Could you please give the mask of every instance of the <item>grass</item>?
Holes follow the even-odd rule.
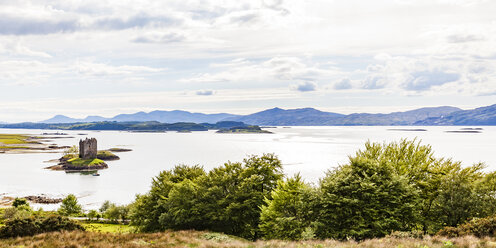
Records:
[[[113,233],[132,233],[135,229],[128,225],[117,224],[101,223],[82,223],[86,230],[90,232],[94,232]]]
[[[30,137],[29,136],[14,134],[0,134],[0,143],[1,143],[5,145],[13,145],[24,144],[31,143],[26,140]]]
[[[333,240],[295,241],[284,241],[276,240],[252,242],[235,237],[218,233],[191,231],[168,231],[160,233],[150,233],[146,234],[128,233],[121,234],[102,232],[86,232],[76,231],[74,232],[58,232],[42,234],[28,237],[4,239],[0,239],[0,247],[10,248],[13,247],[24,247],[28,248],[35,247],[97,247],[106,248],[121,247],[125,248],[150,247],[230,247],[256,248],[259,247],[318,248],[329,247],[352,248],[383,248],[390,247],[413,248],[420,248],[475,247],[496,247],[495,239],[491,238],[484,238],[480,239],[472,236],[468,236],[451,239],[440,237],[425,237],[424,239],[404,238],[391,238],[372,239],[361,242],[349,241],[342,242]]]
[[[71,158],[73,159],[69,159],[67,162],[71,164],[71,165],[83,167],[89,167],[99,165],[104,163],[104,161],[99,159],[87,159],[75,158]]]
[[[98,159],[105,160],[115,160],[120,158],[113,153],[107,150],[100,150],[102,151],[98,151],[97,156]]]

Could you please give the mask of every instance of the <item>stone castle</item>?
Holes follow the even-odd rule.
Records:
[[[97,141],[95,138],[91,138],[91,139],[86,138],[85,140],[80,140],[79,143],[79,157],[82,159],[93,159],[97,158]]]

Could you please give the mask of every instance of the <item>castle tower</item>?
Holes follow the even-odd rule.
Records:
[[[93,159],[97,158],[97,141],[95,138],[91,138],[91,139],[86,138],[85,140],[80,140],[79,143],[79,157],[82,159]]]

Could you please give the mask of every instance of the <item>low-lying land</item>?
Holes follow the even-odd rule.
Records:
[[[246,126],[242,127],[236,127],[221,129],[216,132],[218,133],[272,133],[272,132],[264,130],[263,130],[258,126]]]
[[[299,247],[329,247],[352,248],[370,248],[391,247],[414,248],[479,247],[496,247],[496,240],[493,238],[477,238],[470,236],[449,239],[442,237],[426,237],[422,239],[389,237],[377,239],[372,239],[361,242],[351,241],[320,240],[298,241],[262,240],[254,242],[219,233],[192,231],[170,231],[159,233],[142,234],[130,233],[113,233],[96,231],[92,232],[91,229],[86,229],[89,231],[55,232],[19,238],[0,239],[0,247],[8,248],[13,247],[106,247],[121,247],[125,248],[130,247],[237,247],[282,247],[286,248]]]
[[[56,137],[46,137],[34,136],[18,134],[0,134],[0,153],[31,153],[44,152],[63,149],[68,148],[64,146],[59,146],[51,144],[45,144],[50,140]]]
[[[110,130],[119,131],[142,132],[154,132],[177,131],[181,132],[196,131],[204,131],[222,129],[227,129],[235,127],[244,127],[249,126],[242,122],[224,121],[213,124],[205,123],[192,123],[188,122],[172,123],[161,123],[156,121],[138,122],[110,122],[106,121],[104,122],[76,123],[47,124],[45,123],[29,123],[7,124],[0,125],[0,128],[32,129],[44,129],[67,130]]]

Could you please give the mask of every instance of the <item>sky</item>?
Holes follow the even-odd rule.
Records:
[[[169,0],[165,1],[93,0],[17,0],[0,0],[0,122],[40,121],[59,113],[79,119],[91,115],[111,116],[142,111],[181,109],[194,112],[247,114],[274,107],[289,108],[313,107],[321,110],[347,114],[358,112],[383,113],[426,107],[451,105],[465,109],[496,104],[496,1],[486,0],[335,0]]]

